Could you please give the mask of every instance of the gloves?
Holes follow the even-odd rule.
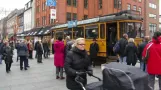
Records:
[[[78,76],[85,74],[84,72],[76,72],[76,75],[80,75]]]
[[[93,71],[87,71],[88,75],[91,76],[93,75]]]

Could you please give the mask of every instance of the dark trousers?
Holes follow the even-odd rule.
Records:
[[[42,63],[42,54],[37,54],[37,61],[38,63]]]
[[[17,63],[19,59],[19,58],[18,54],[17,57]]]
[[[150,73],[149,78],[149,84],[152,90],[154,90],[155,78],[157,76],[159,80],[158,82],[159,86],[159,90],[161,90],[161,75],[151,75]]]
[[[95,64],[97,57],[91,57],[91,65],[95,66]]]
[[[33,57],[32,53],[34,52],[31,50],[29,50],[29,58],[32,59]]]
[[[28,60],[26,56],[20,56],[20,69],[23,69],[23,62],[24,64],[24,68],[26,69],[28,65]]]
[[[36,50],[35,57],[36,59],[38,57],[37,52]]]
[[[6,72],[10,71],[11,66],[12,62],[8,63],[6,63]]]
[[[60,72],[60,77],[63,77],[63,68],[61,67],[56,67],[56,77],[57,75],[58,77]]]
[[[44,58],[48,58],[48,51],[44,51]]]
[[[134,66],[136,65],[136,62],[127,62],[127,65],[131,65],[131,63],[133,67]]]

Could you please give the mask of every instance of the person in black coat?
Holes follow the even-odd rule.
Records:
[[[69,51],[65,59],[65,71],[67,76],[66,77],[66,84],[68,89],[73,90],[82,90],[82,88],[75,80],[76,76],[78,75],[83,79],[78,80],[84,84],[82,85],[86,85],[87,83],[87,75],[84,73],[81,72],[88,72],[88,75],[92,75],[92,70],[90,60],[88,57],[88,55],[85,49],[85,39],[83,38],[79,38],[77,39],[76,40],[73,46],[71,51]]]
[[[146,71],[146,65],[142,60],[142,53],[146,45],[148,44],[149,40],[149,36],[145,36],[144,39],[144,40],[138,47],[138,58],[140,62],[140,69],[143,69],[141,70]]]
[[[36,50],[37,54],[37,61],[38,63],[42,63],[42,59],[43,49],[43,47],[40,39],[37,44]]]
[[[96,39],[93,39],[93,43],[91,44],[90,45],[90,54],[91,64],[93,61],[93,65],[95,68],[95,62],[97,58],[97,55],[99,51],[99,47],[97,43],[96,44]]]
[[[119,42],[120,49],[118,55],[119,53],[119,62],[122,63],[126,63],[126,58],[124,54],[126,46],[128,43],[128,35],[127,34],[123,34],[123,38],[120,39]]]
[[[125,49],[125,56],[127,56],[126,63],[127,61],[127,65],[131,65],[132,63],[132,66],[135,66],[137,61],[137,53],[138,55],[137,47],[135,45],[134,40],[135,39],[131,38],[128,40],[128,44]]]
[[[46,38],[43,43],[44,56],[44,58],[48,58],[48,54],[49,48]]]
[[[6,72],[9,73],[11,66],[12,62],[13,62],[12,58],[13,56],[13,52],[11,47],[10,47],[8,42],[6,42],[6,46],[4,47],[3,54],[5,58],[4,58],[6,66]]]

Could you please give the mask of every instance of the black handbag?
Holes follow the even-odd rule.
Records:
[[[152,43],[151,43],[146,50],[146,54],[145,57],[142,57],[143,62],[147,63],[149,57],[149,53],[150,47],[154,44]]]

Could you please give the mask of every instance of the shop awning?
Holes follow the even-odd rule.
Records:
[[[52,26],[47,26],[43,28],[38,32],[37,33],[36,35],[39,35],[37,36],[42,35],[46,35],[50,33],[51,29]]]

